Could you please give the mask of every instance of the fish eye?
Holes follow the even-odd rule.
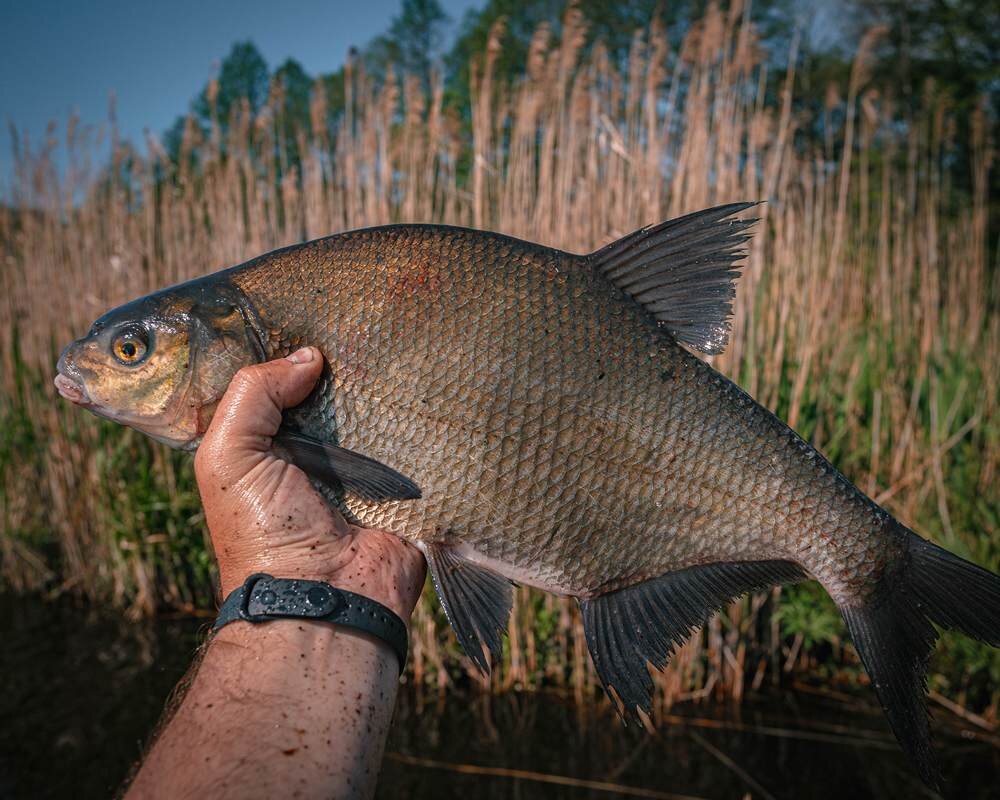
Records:
[[[128,329],[116,335],[112,343],[112,353],[119,362],[128,366],[135,366],[144,359],[149,350],[148,337],[145,332],[139,329]]]

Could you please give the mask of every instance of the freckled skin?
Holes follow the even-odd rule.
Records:
[[[254,625],[241,621],[225,626],[209,639],[197,671],[177,710],[151,749],[128,792],[127,798],[234,798],[295,796],[322,798],[372,797],[399,682],[399,661],[389,645],[373,637],[339,626],[296,619],[280,619]],[[424,563],[419,551],[385,532],[359,529],[346,523],[313,490],[304,474],[275,456],[269,442],[280,425],[283,407],[302,401],[317,380],[323,361],[312,351],[309,358],[283,359],[242,369],[227,390],[197,452],[195,468],[214,551],[218,556],[223,595],[253,573],[264,571],[311,580],[320,580],[376,599],[407,621],[424,585]]]
[[[587,258],[488,233],[438,226],[408,225],[353,232],[277,251],[227,271],[215,279],[240,288],[255,312],[268,359],[307,345],[318,346],[330,364],[318,388],[291,417],[308,433],[385,462],[421,486],[422,500],[375,505],[347,497],[346,509],[360,525],[386,529],[407,540],[470,546],[535,583],[570,595],[593,596],[693,565],[722,561],[785,559],[801,564],[840,602],[863,599],[885,566],[901,552],[904,529],[835,470],[818,452],[726,378],[676,344],[639,306],[599,276]]]

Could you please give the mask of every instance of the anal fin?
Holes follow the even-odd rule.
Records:
[[[485,655],[484,645],[490,652],[495,663],[502,657],[502,637],[506,631],[512,606],[512,583],[505,577],[461,558],[448,545],[428,544],[422,547],[437,594],[455,634],[465,653],[485,675],[490,673],[490,664]]]
[[[674,649],[682,645],[693,631],[707,620],[710,615],[744,594],[779,584],[793,583],[806,577],[800,567],[789,561],[765,561],[720,563],[690,567],[613,592],[580,600],[580,606],[588,648],[604,688],[626,722],[632,719],[639,721],[638,709],[649,715],[652,705],[653,683],[647,668],[647,662],[662,671]],[[616,703],[612,688],[620,703]]]

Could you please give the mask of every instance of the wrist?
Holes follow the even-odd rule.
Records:
[[[238,662],[253,662],[258,673],[255,680],[262,686],[285,682],[284,674],[293,656],[299,659],[298,664],[303,668],[305,676],[328,660],[336,657],[343,665],[361,661],[367,665],[362,673],[370,671],[375,665],[392,680],[399,677],[402,667],[397,654],[389,643],[382,639],[355,628],[314,619],[282,618],[270,620],[262,624],[238,621],[218,629],[210,639],[209,648],[234,649],[238,654],[225,656],[226,662],[234,666]]]
[[[261,683],[286,680],[284,674],[292,657],[299,660],[307,674],[313,667],[328,663],[330,659],[361,659],[370,665],[380,663],[380,669],[395,671],[398,660],[388,643],[353,628],[308,619],[284,618],[271,620],[263,624],[236,622],[218,629],[210,638],[209,648],[220,646],[230,653],[225,658],[228,664],[240,661],[253,661]]]
[[[347,591],[375,601],[388,608],[408,626],[413,604],[400,590],[399,582],[382,576],[360,573],[356,570],[322,570],[310,565],[298,565],[291,563],[272,562],[265,566],[243,567],[220,574],[220,585],[222,600],[241,587],[250,575],[264,573],[280,578],[326,582],[335,588]]]
[[[347,533],[337,538],[299,534],[294,542],[275,547],[251,538],[216,540],[216,552],[219,556],[220,586],[223,600],[252,574],[265,573],[280,578],[321,581],[376,601],[389,608],[407,624],[423,587],[425,571],[423,559],[419,552],[390,534],[351,526]]]
[[[327,582],[336,587],[352,590],[349,586],[338,586],[339,571],[335,569],[325,569],[322,560],[277,558],[276,557],[255,559],[232,564],[220,564],[220,590],[223,600],[242,585],[250,575],[263,573],[282,578]]]
[[[351,591],[331,586],[328,582],[295,578],[279,578],[265,573],[258,573],[251,576],[224,600],[213,628],[218,631],[235,622],[258,624],[288,619],[322,623],[339,626],[366,634],[386,643],[396,655],[401,672],[406,661],[408,630],[400,616],[381,603]]]

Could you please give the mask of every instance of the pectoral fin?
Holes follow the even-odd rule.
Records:
[[[417,499],[422,496],[419,487],[412,481],[386,465],[353,451],[316,440],[303,434],[282,428],[274,437],[274,442],[287,454],[288,460],[312,478],[334,488],[342,487],[347,491],[369,500],[379,502],[393,500]]]
[[[759,561],[709,564],[687,568],[617,591],[582,600],[580,604],[584,630],[590,652],[602,684],[623,718],[639,720],[637,708],[649,714],[652,704],[653,683],[646,665],[650,663],[660,671],[664,668],[673,650],[683,644],[691,633],[712,614],[743,594],[777,584],[792,583],[805,577],[799,566],[787,561]],[[612,688],[621,702],[616,703]]]
[[[484,646],[490,651],[494,663],[502,657],[502,637],[506,630],[512,606],[512,583],[505,577],[460,558],[447,546],[429,544],[422,547],[428,564],[432,580],[446,615],[465,653],[485,675],[490,673],[490,665],[485,655]]]

